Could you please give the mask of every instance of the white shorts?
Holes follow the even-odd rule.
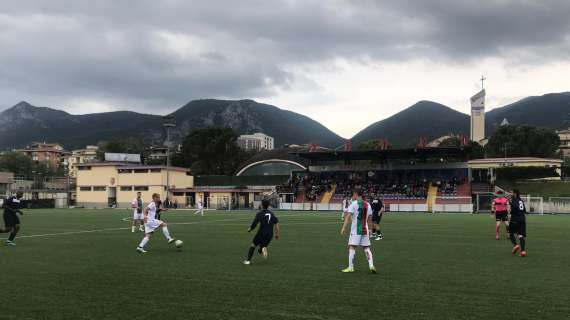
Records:
[[[361,235],[351,234],[349,238],[349,240],[348,244],[351,246],[357,246],[368,247],[371,245],[369,236],[367,235]]]
[[[133,218],[135,220],[144,220],[144,214],[142,213],[134,213]]]
[[[162,223],[163,225],[163,221],[159,220],[152,220],[145,223],[145,233],[151,233],[155,231]]]

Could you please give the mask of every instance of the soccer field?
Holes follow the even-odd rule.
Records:
[[[528,254],[527,258],[511,257],[509,240],[494,241],[494,220],[487,215],[386,214],[382,220],[385,239],[373,243],[374,257],[379,274],[368,274],[365,257],[361,250],[356,254],[356,273],[343,275],[339,270],[347,265],[346,238],[339,234],[340,219],[338,214],[324,213],[275,212],[281,221],[282,239],[273,241],[269,249],[269,260],[264,260],[256,253],[251,266],[241,265],[253,234],[246,232],[254,212],[210,211],[202,218],[187,211],[167,212],[162,218],[170,224],[171,234],[185,242],[182,251],[169,246],[159,232],[147,246],[149,252],[143,255],[134,251],[143,233],[130,233],[130,210],[63,210],[28,210],[23,218],[22,229],[17,247],[0,247],[0,290],[3,303],[0,319],[419,319],[567,319],[570,312],[570,236],[570,216],[528,216]]]

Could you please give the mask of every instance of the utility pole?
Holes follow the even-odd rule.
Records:
[[[167,148],[166,163],[166,198],[170,200],[170,181],[169,177],[170,165],[170,148],[171,140],[170,142],[171,136],[171,129],[175,127],[176,126],[174,118],[171,116],[166,116],[164,117],[163,118],[163,126],[165,127],[166,131],[166,140],[165,144]]]
[[[484,81],[486,80],[486,76],[485,78],[483,74],[480,80],[481,80],[481,90],[484,90]]]

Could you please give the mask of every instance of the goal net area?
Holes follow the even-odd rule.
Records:
[[[544,214],[544,201],[543,197],[537,197],[523,196],[522,198],[525,203],[527,211],[527,214]]]
[[[429,211],[433,213],[473,213],[474,209],[474,206],[472,201],[472,197],[462,197],[456,196],[452,197],[446,196],[437,196],[434,200]],[[429,200],[427,205],[430,206]]]
[[[492,203],[496,196],[495,194],[491,193],[478,193],[473,196],[473,207],[474,213],[490,213],[492,209]],[[527,195],[523,195],[522,198],[525,203],[528,214],[545,214],[545,205],[543,197],[532,197]]]

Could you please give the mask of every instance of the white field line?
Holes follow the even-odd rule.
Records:
[[[127,230],[131,227],[122,227],[120,228],[113,228],[99,229],[89,230],[73,231],[57,233],[26,235],[19,236],[16,238],[26,238],[47,237],[56,236],[71,235],[93,233]],[[250,220],[249,218],[246,220],[242,218],[235,218],[231,219],[226,219],[203,221],[184,222],[172,223],[167,224],[174,225],[191,225],[205,223],[226,222],[239,221],[246,222]],[[220,226],[236,226],[242,224],[220,224]],[[281,215],[284,217],[295,217],[295,215]],[[133,218],[123,218],[122,221],[128,221]],[[321,223],[306,223],[309,224],[323,224]],[[0,239],[4,240],[7,238],[0,238]]]

